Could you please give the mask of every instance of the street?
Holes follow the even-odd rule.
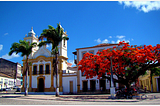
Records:
[[[137,102],[95,102],[97,101],[93,102],[75,101],[67,101],[51,100],[43,100],[29,99],[13,98],[0,98],[0,105],[159,105],[160,103],[160,99],[149,100],[145,100]]]
[[[6,94],[2,93],[4,94],[0,94],[0,105],[159,105],[160,103],[160,99],[159,97],[154,99],[146,99],[140,100],[134,99],[105,99],[105,97],[107,98],[107,96],[105,95],[61,95],[61,97],[56,97],[53,95],[29,95],[25,97],[23,94]],[[160,93],[154,93],[154,95],[159,96]],[[150,92],[148,95],[152,95]],[[75,97],[77,98],[72,98]],[[98,98],[93,98],[96,97]],[[91,99],[92,98],[94,99]]]

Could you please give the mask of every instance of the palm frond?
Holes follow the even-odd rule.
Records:
[[[45,41],[41,41],[38,45],[40,47],[44,45],[46,45],[51,43],[53,43],[49,40]]]
[[[9,55],[12,55],[15,51],[16,54],[21,53],[22,53],[21,56],[26,56],[24,55],[28,56],[30,56],[28,55],[32,52],[32,48],[36,46],[38,44],[34,42],[34,43],[29,44],[29,42],[20,40],[19,43],[16,43],[16,42],[12,44],[11,48],[10,49]]]

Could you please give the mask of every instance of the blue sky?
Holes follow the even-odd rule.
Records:
[[[132,45],[151,45],[155,46],[156,44],[160,44],[160,1],[152,2],[147,1],[139,2],[135,2],[137,1],[132,2],[126,1],[127,2],[119,1],[121,2],[115,1],[46,1],[48,2],[40,1],[0,1],[0,14],[1,12],[0,21],[0,57],[1,57],[14,62],[18,62],[22,64],[22,58],[19,53],[18,55],[14,54],[12,56],[8,56],[8,53],[12,44],[13,43],[23,39],[30,30],[32,26],[35,33],[39,36],[42,32],[42,30],[48,28],[48,25],[52,25],[53,27],[57,27],[57,23],[61,23],[62,26],[67,33],[69,38],[68,45],[68,62],[73,62],[74,56],[72,53],[76,50],[76,48],[88,47],[97,45],[101,43],[116,43],[120,41],[124,40]]]

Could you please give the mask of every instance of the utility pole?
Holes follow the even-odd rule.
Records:
[[[114,84],[113,77],[112,64],[112,56],[110,57],[111,65],[111,85],[110,90],[111,98],[115,98],[115,89]]]

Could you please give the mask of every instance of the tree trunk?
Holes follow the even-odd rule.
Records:
[[[56,96],[59,96],[59,90],[58,77],[58,53],[56,53],[56,63],[55,66],[56,64],[55,70],[56,68]]]
[[[27,55],[26,66],[26,81],[25,79],[26,83],[25,90],[25,94],[23,95],[27,96],[28,94],[28,57]]]

